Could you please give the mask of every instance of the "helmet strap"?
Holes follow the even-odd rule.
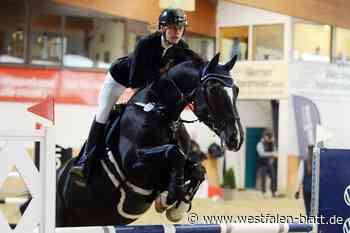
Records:
[[[169,41],[166,37],[166,30],[169,30],[167,29],[166,28],[165,32],[162,32],[162,36],[161,37],[162,41],[162,45],[164,48],[168,48],[174,45],[174,44]]]

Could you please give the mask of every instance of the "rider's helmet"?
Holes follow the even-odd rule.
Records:
[[[171,25],[175,25],[187,27],[188,26],[188,22],[187,17],[185,13],[182,9],[173,9],[169,8],[163,10],[159,17],[159,28],[162,26]]]

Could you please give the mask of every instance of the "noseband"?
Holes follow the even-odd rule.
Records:
[[[234,84],[233,79],[229,75],[225,75],[210,73],[202,77],[201,80],[200,85],[197,87],[187,95],[184,94],[178,86],[173,79],[169,79],[171,83],[175,88],[175,89],[180,96],[181,103],[185,103],[186,105],[191,104],[195,93],[198,91],[202,91],[204,93],[206,105],[208,106],[210,113],[213,112],[208,100],[208,97],[205,90],[208,81],[216,81],[220,83],[226,87],[233,88]],[[217,133],[225,128],[229,120],[240,120],[238,115],[234,110],[234,115],[225,119],[224,123],[217,121],[213,118],[212,114],[208,114],[205,120],[199,119],[191,121],[179,119],[183,122],[188,123],[193,123],[197,121],[202,121],[205,123]]]

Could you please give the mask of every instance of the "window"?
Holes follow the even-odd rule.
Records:
[[[336,28],[335,31],[335,45],[333,59],[335,63],[342,64],[350,64],[350,30],[340,28]]]
[[[0,23],[0,42],[0,63],[24,63],[25,53],[25,35],[24,31],[25,25],[25,11],[26,1],[22,0],[14,1],[4,0],[0,2]]]
[[[56,15],[39,14],[35,16],[32,20],[31,35],[31,39],[30,43],[31,47],[31,56],[30,63],[35,65],[54,66],[59,66],[61,62],[62,58],[62,28],[61,23],[62,21],[60,16]]]
[[[149,33],[149,29],[148,24],[141,22],[131,20],[127,20],[127,44],[127,53],[131,53],[133,52],[138,41]]]
[[[284,51],[284,40],[283,25],[278,24],[274,25],[258,25],[253,27],[253,60],[282,60],[284,56],[283,57]]]
[[[307,61],[324,62],[330,62],[331,35],[331,30],[330,26],[326,25],[322,25],[304,21],[299,21],[294,24],[294,56],[293,54],[295,60]]]
[[[113,60],[124,55],[124,23],[118,20],[113,19],[102,19],[83,17],[76,17],[70,16],[66,18],[66,22],[64,44],[64,50],[63,65],[69,67],[101,68],[108,68]]]
[[[248,43],[249,27],[247,26],[243,26],[241,27],[226,27],[220,28],[220,54],[221,54],[220,58],[222,63],[229,61],[233,55],[237,55],[238,56],[238,60],[247,60],[248,58]]]
[[[192,35],[189,32],[186,37],[186,40],[189,45],[190,48],[197,53],[204,59],[208,60],[212,58],[214,55],[214,39],[207,37]]]

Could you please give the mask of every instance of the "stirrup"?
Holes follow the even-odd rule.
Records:
[[[84,170],[83,166],[72,166],[70,170],[70,174],[74,175],[78,177],[84,178],[85,177],[84,174]]]
[[[76,178],[74,182],[79,186],[83,187],[87,186],[86,177],[85,179],[84,171],[84,167],[82,166],[74,166],[70,169],[69,173]]]

